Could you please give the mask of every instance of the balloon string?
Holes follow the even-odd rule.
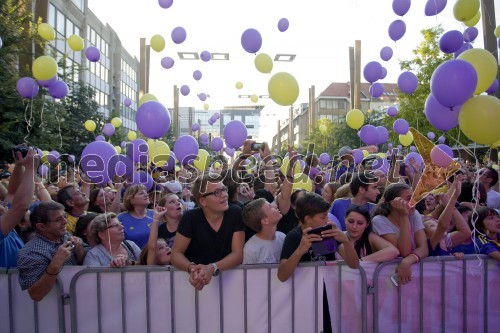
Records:
[[[42,105],[40,116],[40,123],[39,127],[42,127],[44,124],[43,118],[44,110],[45,102],[45,98],[42,97],[43,102]]]
[[[59,148],[62,148],[63,141],[61,131],[60,121],[58,116],[57,114],[57,110],[55,110],[55,115],[58,125],[58,131],[60,142]]]
[[[102,189],[103,193],[104,209],[104,213],[106,217],[106,222],[107,220],[107,216],[108,212],[107,211],[106,194],[103,187]],[[112,248],[111,244],[110,233],[110,228],[107,229],[108,241],[110,252],[111,257],[113,258]],[[106,226],[109,227],[109,225]]]
[[[24,143],[27,143],[27,140],[30,135],[30,132],[33,125],[33,100],[31,99],[26,106],[24,114],[26,125],[26,129],[27,133],[23,139]],[[27,113],[29,107],[30,111],[29,119],[28,120]]]

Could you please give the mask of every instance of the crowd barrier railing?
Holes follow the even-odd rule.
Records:
[[[56,286],[41,302],[33,302],[26,291],[19,289],[17,270],[0,270],[0,332],[148,332],[321,332],[323,323],[323,288],[325,287],[334,332],[496,332],[500,324],[500,265],[486,256],[471,255],[459,261],[451,257],[427,258],[417,265],[412,266],[412,283],[398,288],[389,280],[400,260],[379,264],[363,263],[359,269],[351,269],[342,262],[318,262],[301,264],[290,279],[282,284],[277,278],[277,265],[245,265],[223,272],[201,291],[197,291],[189,284],[187,273],[168,267],[138,266],[120,269],[104,268],[66,267],[59,276]]]

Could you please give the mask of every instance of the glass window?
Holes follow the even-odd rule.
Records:
[[[56,29],[59,33],[63,34],[65,33],[65,29],[64,25],[65,23],[65,19],[63,13],[58,10],[56,10],[57,14],[56,23]]]
[[[326,100],[323,100],[323,99],[319,101],[319,105],[320,103],[319,107],[322,108],[326,108]]]
[[[72,22],[68,19],[66,21],[66,37],[68,37],[72,35],[73,34],[74,26]]]
[[[55,27],[56,23],[56,11],[55,7],[51,4],[49,4],[49,10],[48,19],[48,23],[53,27]]]

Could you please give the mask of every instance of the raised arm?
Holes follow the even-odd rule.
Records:
[[[147,265],[156,265],[156,256],[158,236],[158,230],[160,221],[167,211],[166,207],[155,206],[155,208],[152,225],[151,224],[150,232],[147,245],[148,249],[148,253],[146,261]]]
[[[290,209],[291,205],[291,196],[294,179],[294,169],[295,163],[298,163],[298,154],[296,151],[292,151],[291,146],[289,146],[289,165],[285,176],[285,180],[282,185],[282,189],[280,193],[277,198],[278,207],[282,215],[286,215]]]

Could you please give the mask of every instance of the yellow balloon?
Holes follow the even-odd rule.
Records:
[[[257,55],[254,61],[255,66],[258,71],[262,73],[269,73],[272,71],[273,67],[273,63],[272,59],[269,55],[264,53],[259,53],[261,54]]]
[[[44,80],[42,81],[48,80],[52,78],[57,74],[58,68],[57,63],[54,58],[47,56],[41,56],[34,60],[32,67],[33,76],[38,80]]]
[[[118,154],[121,154],[122,150],[120,146],[114,146],[115,149]]]
[[[48,41],[54,40],[55,38],[55,31],[53,27],[47,23],[42,23],[38,25],[38,34],[44,39]]]
[[[203,107],[204,107],[204,110],[209,110],[209,104],[205,103]]]
[[[272,76],[268,83],[268,92],[271,99],[276,103],[283,106],[289,106],[293,104],[297,99],[299,95],[299,86],[297,81],[291,74],[284,72],[279,72]]]
[[[115,117],[111,120],[111,124],[116,128],[118,128],[122,125],[122,121],[121,118],[117,117]]]
[[[478,11],[475,16],[471,19],[464,22],[465,25],[469,27],[472,27],[476,25],[479,21],[481,17],[480,11]]]
[[[152,141],[148,140],[148,146],[149,148],[148,153],[150,161],[157,166],[164,166],[167,162],[169,158],[170,154],[170,149],[168,145],[164,142],[162,141]]]
[[[370,154],[369,153],[367,150],[362,150],[363,156],[366,157]]]
[[[387,157],[386,153],[385,153],[379,152],[381,153],[378,153],[375,155],[381,158],[386,158]]]
[[[364,123],[365,119],[363,112],[358,109],[352,109],[347,113],[346,118],[346,122],[349,127],[356,130],[362,127]]]
[[[90,132],[93,132],[96,128],[96,123],[92,120],[87,120],[84,124],[85,129]]]
[[[41,159],[40,159],[42,163],[44,163],[48,162],[48,159],[49,151],[42,151],[42,155]]]
[[[161,52],[165,47],[165,39],[160,35],[153,35],[150,40],[150,44],[152,49],[157,52]]]
[[[74,51],[82,51],[84,48],[84,41],[80,36],[76,35],[72,35],[68,37],[67,42],[70,48]]]
[[[256,94],[252,94],[250,98],[250,99],[253,103],[257,103],[258,101],[258,96]]]
[[[319,131],[323,134],[325,134],[327,131],[327,126],[323,124],[319,126]]]
[[[494,33],[496,37],[496,38],[500,38],[500,25],[496,27],[494,31]]]
[[[148,101],[158,101],[158,99],[153,94],[147,93],[146,92],[139,100],[139,101],[138,105],[140,106],[144,103]]]
[[[221,167],[221,166],[220,162],[215,162],[213,165],[213,167],[217,169]]]
[[[500,140],[500,133],[498,125],[500,124],[500,100],[494,96],[484,95],[480,95],[471,98],[462,105],[459,115],[459,127],[469,139],[477,143],[491,146]]]
[[[180,166],[175,166],[174,170],[177,172],[181,171],[181,170]]]
[[[128,140],[132,141],[136,139],[137,137],[137,136],[136,132],[132,131],[129,131],[127,135]]]
[[[205,150],[203,149],[199,149],[198,154],[196,158],[193,162],[193,165],[200,171],[204,171],[209,167],[210,163],[210,157],[209,153]]]
[[[290,162],[290,160],[288,156],[287,156],[283,158],[282,164],[280,168],[283,175],[287,175],[288,174],[287,172],[289,168]],[[296,161],[293,172],[294,176],[296,176],[302,173],[300,162]]]
[[[497,141],[491,145],[491,148],[494,149],[500,147],[500,140]],[[499,151],[499,155],[500,157],[500,153]]]
[[[457,0],[453,8],[453,12],[455,19],[461,22],[467,21],[472,19],[476,14],[479,10],[480,4],[479,0]]]
[[[411,132],[412,131],[407,131],[409,132],[404,135],[399,134],[399,140],[402,145],[406,147],[410,145],[413,141],[413,136]]]
[[[476,71],[478,78],[478,80],[474,94],[479,94],[487,90],[491,85],[494,81],[497,75],[498,68],[498,64],[495,58],[491,53],[486,50],[477,48],[479,49],[470,49],[463,52],[459,55],[457,59],[464,60],[468,62],[473,66]]]
[[[295,177],[294,176],[294,181],[292,187],[292,192],[296,189],[303,189],[307,191],[311,192],[313,188],[312,180],[306,175],[302,174]]]
[[[237,82],[235,85],[236,88],[238,89],[242,89],[243,87],[243,83],[241,82]]]

